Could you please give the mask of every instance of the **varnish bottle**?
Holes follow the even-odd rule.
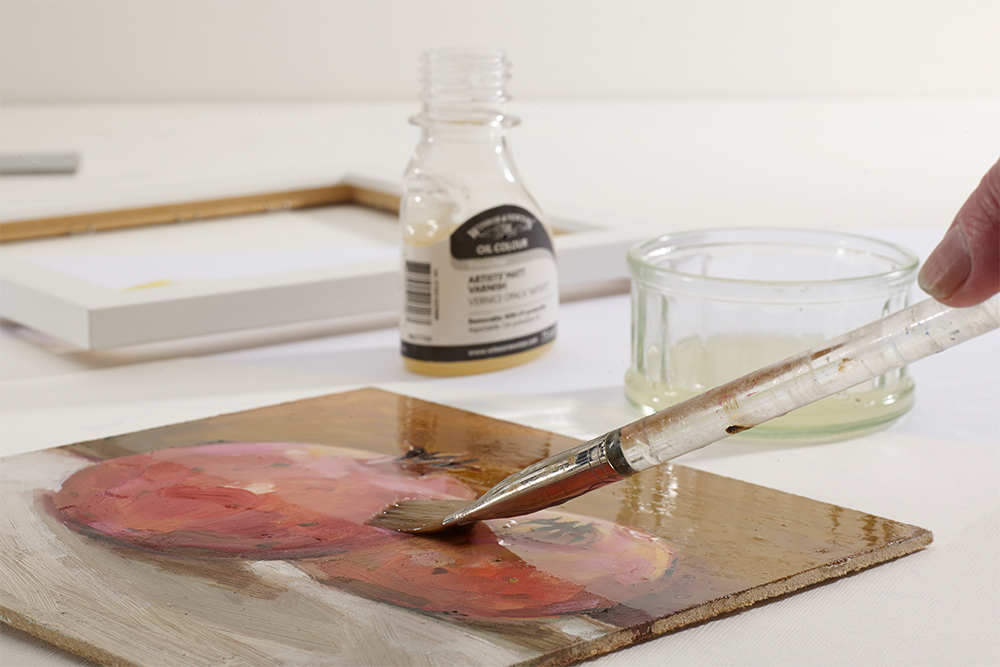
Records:
[[[401,206],[403,299],[401,319],[402,356],[409,370],[428,375],[458,375],[497,370],[536,358],[552,346],[556,332],[558,284],[551,229],[538,205],[522,184],[507,148],[505,132],[518,121],[506,113],[509,65],[502,51],[448,50],[425,53],[422,60],[423,110],[412,120],[423,132],[405,175]]]

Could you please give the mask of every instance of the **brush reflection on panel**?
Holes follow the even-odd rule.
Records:
[[[388,504],[404,498],[472,499],[477,493],[441,468],[449,463],[432,455],[394,458],[323,445],[276,443],[219,443],[161,450],[107,460],[74,473],[47,500],[49,511],[70,527],[91,537],[181,557],[252,560],[287,559],[317,580],[365,597],[432,613],[475,618],[527,618],[589,612],[610,607],[665,588],[677,557],[664,541],[640,530],[552,509],[511,520],[488,521],[456,535],[432,538],[403,534],[366,525],[365,521]]]

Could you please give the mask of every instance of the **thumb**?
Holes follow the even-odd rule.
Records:
[[[927,259],[918,276],[918,285],[931,296],[944,304],[954,307],[967,307],[981,302],[1000,291],[1000,160],[985,175],[977,188],[964,204],[942,240]]]

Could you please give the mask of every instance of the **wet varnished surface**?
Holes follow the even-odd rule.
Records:
[[[5,476],[32,469],[18,495],[5,478],[3,502],[20,523],[4,545],[4,611],[13,624],[77,652],[110,663],[122,659],[139,664],[184,664],[181,636],[144,648],[127,640],[128,615],[122,614],[120,635],[102,628],[102,620],[53,612],[53,604],[74,604],[72,595],[50,605],[27,591],[6,590],[27,577],[36,585],[61,585],[65,568],[85,569],[92,578],[123,576],[142,581],[136,602],[175,610],[188,603],[210,642],[217,636],[217,646],[204,652],[204,664],[212,664],[213,656],[235,651],[251,664],[432,664],[428,656],[485,665],[568,664],[915,551],[930,542],[931,535],[920,528],[676,465],[661,466],[573,501],[523,534],[566,546],[584,540],[597,525],[616,540],[634,530],[635,553],[658,561],[655,581],[608,582],[587,571],[613,565],[596,565],[600,552],[546,563],[548,575],[561,586],[568,582],[602,602],[542,618],[518,617],[518,611],[479,615],[471,602],[458,614],[413,602],[414,595],[367,565],[361,550],[264,566],[244,561],[212,561],[106,543],[68,528],[55,511],[39,512],[38,494],[57,490],[70,471],[111,459],[164,449],[218,442],[312,443],[400,457],[408,477],[448,475],[478,493],[526,465],[578,443],[572,439],[374,389],[365,389],[92,441],[5,460]],[[495,550],[474,539],[453,539],[449,547],[436,546],[430,537],[405,542],[408,559],[424,553],[471,559]],[[240,627],[274,634],[270,644],[247,638],[237,652],[225,618],[229,604],[248,615]],[[350,595],[364,598],[372,613],[408,625],[417,639],[404,640],[351,608]],[[191,587],[204,604],[171,592],[176,583]],[[74,557],[63,562],[46,560],[45,549],[69,551]],[[324,643],[311,636],[337,621],[339,631]],[[453,640],[452,654],[439,654],[439,629]],[[460,568],[440,562],[427,572],[450,576]],[[102,592],[80,588],[79,606]],[[16,563],[8,558],[13,546],[29,555]],[[280,633],[274,630],[277,617],[291,619]],[[475,565],[482,587],[492,575]],[[294,624],[297,612],[318,607]],[[426,587],[447,577],[426,576]],[[502,570],[514,585],[518,576]]]

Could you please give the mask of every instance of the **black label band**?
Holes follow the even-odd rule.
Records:
[[[548,234],[541,222],[529,210],[513,205],[502,205],[479,213],[460,226],[450,237],[451,256],[456,259],[480,259],[502,256],[525,251],[535,248],[543,248],[553,253],[553,246]]]
[[[556,324],[548,328],[534,334],[517,338],[482,344],[462,346],[429,346],[413,344],[403,341],[401,345],[402,356],[421,361],[444,362],[467,361],[481,359],[486,359],[504,356],[532,349],[554,340],[556,333]]]

